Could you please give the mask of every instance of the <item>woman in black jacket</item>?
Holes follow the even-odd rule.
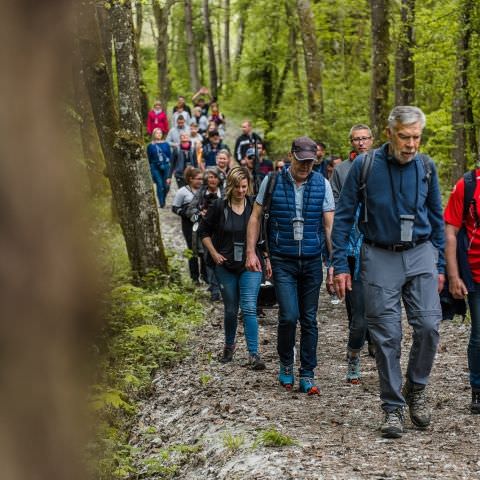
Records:
[[[257,370],[262,370],[266,368],[258,352],[257,299],[262,277],[262,272],[252,272],[245,269],[246,234],[248,221],[252,211],[253,203],[253,198],[248,196],[252,188],[252,180],[248,169],[244,167],[234,167],[227,176],[227,183],[224,200],[216,200],[200,223],[199,235],[213,262],[216,276],[219,283],[224,305],[224,316],[225,344],[221,359],[222,363],[231,362],[235,349],[235,341],[237,326],[237,317],[240,306],[243,314],[245,336],[249,354],[248,367]]]

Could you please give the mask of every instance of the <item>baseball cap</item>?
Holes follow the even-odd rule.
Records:
[[[254,148],[251,148],[247,149],[246,153],[246,157],[255,156],[256,156],[256,153]]]
[[[299,161],[316,160],[317,144],[313,140],[306,136],[302,136],[295,139],[292,143],[291,151],[295,158]]]

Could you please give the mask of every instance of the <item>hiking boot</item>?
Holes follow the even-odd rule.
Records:
[[[211,301],[214,302],[220,302],[222,301],[221,294],[218,292],[215,292],[211,293]]]
[[[409,408],[410,419],[415,426],[421,429],[425,429],[429,426],[431,419],[431,413],[427,403],[427,398],[425,388],[423,385],[414,385],[407,379],[402,389],[402,393]]]
[[[360,384],[361,377],[360,370],[360,356],[358,355],[354,357],[348,355],[348,363],[346,379],[347,382],[355,385]]]
[[[313,395],[320,395],[320,391],[319,387],[315,385],[313,377],[301,377],[300,379],[299,388],[300,392],[305,393],[310,396]]]
[[[368,355],[373,358],[375,358],[376,354],[376,347],[374,343],[369,342],[368,345]]]
[[[258,353],[254,354],[250,354],[248,359],[247,366],[252,370],[265,370],[266,366],[264,362]]]
[[[225,345],[223,351],[222,355],[219,359],[221,363],[228,363],[232,361],[233,359],[234,354],[235,350],[235,346],[229,346]]]
[[[294,384],[294,380],[293,365],[287,366],[284,365],[280,363],[280,368],[278,376],[278,379],[281,385],[285,387],[288,391],[292,389]]]
[[[403,433],[404,415],[402,407],[390,412],[385,412],[385,418],[383,423],[380,428],[383,438],[400,438]]]
[[[472,400],[470,408],[472,413],[475,414],[480,414],[480,389],[473,389],[472,387]]]

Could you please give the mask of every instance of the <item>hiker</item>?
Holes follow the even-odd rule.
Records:
[[[154,103],[153,108],[149,112],[147,118],[147,124],[146,126],[148,135],[151,136],[155,128],[159,128],[165,134],[167,134],[169,130],[169,125],[166,113],[162,109],[162,103],[157,99]]]
[[[361,379],[360,360],[360,353],[367,338],[368,342],[368,349],[370,356],[375,357],[374,346],[368,333],[367,322],[364,309],[364,300],[362,283],[360,277],[360,253],[363,237],[358,228],[358,212],[357,218],[352,228],[348,241],[347,260],[352,281],[352,289],[346,291],[345,303],[347,312],[349,331],[347,346],[347,372],[346,381],[353,384],[359,384]],[[372,147],[373,137],[370,128],[364,124],[356,124],[350,128],[349,137],[352,148],[348,158],[335,168],[330,181],[336,206],[339,200],[341,191],[354,160],[359,154],[365,153]],[[331,281],[333,287],[333,277]]]
[[[179,108],[181,108],[186,112],[187,112],[189,117],[191,117],[191,111],[190,107],[186,104],[184,95],[183,97],[182,95],[178,96],[176,105],[174,107],[172,113],[176,113]]]
[[[194,123],[198,125],[198,130],[199,134],[203,136],[206,132],[208,128],[208,118],[202,113],[202,109],[198,106],[199,107],[194,107],[193,111],[193,115],[191,121],[192,122],[190,126]]]
[[[198,167],[197,160],[197,154],[195,146],[191,141],[188,133],[180,133],[180,144],[172,149],[173,150],[169,179],[174,175],[178,188],[185,186],[186,184],[183,174],[184,170],[189,166]]]
[[[289,156],[291,163],[275,175],[271,174],[263,179],[248,226],[246,267],[251,271],[262,271],[262,265],[256,249],[262,219],[262,206],[268,207],[268,223],[266,237],[268,248],[265,257],[267,277],[272,273],[279,307],[277,349],[280,358],[279,383],[290,391],[294,384],[294,351],[297,321],[300,323],[300,391],[309,395],[319,394],[319,387],[315,384],[314,370],[317,365],[317,345],[318,339],[317,312],[322,276],[322,255],[325,241],[329,252],[331,251],[330,237],[333,220],[334,202],[329,183],[323,176],[312,170],[317,147],[314,141],[307,137],[299,137],[293,141]]]
[[[262,143],[262,139],[258,134],[254,132],[251,122],[248,120],[244,120],[241,125],[242,133],[236,140],[234,151],[234,156],[236,161],[241,165],[245,165],[246,161],[246,153],[249,148],[254,148],[255,152],[258,150],[257,143]]]
[[[389,438],[401,438],[404,428],[404,406],[408,405],[411,422],[420,429],[427,428],[432,420],[425,389],[428,382],[439,339],[439,324],[442,318],[438,292],[443,288],[445,263],[443,250],[445,241],[440,191],[435,165],[429,157],[418,153],[426,117],[419,108],[411,106],[397,106],[390,112],[386,133],[389,141],[379,148],[360,156],[353,164],[343,186],[337,206],[332,237],[334,277],[337,294],[341,300],[352,287],[350,270],[347,260],[348,241],[360,202],[359,228],[364,237],[361,253],[361,275],[364,292],[365,308],[369,331],[376,346],[376,361],[380,382],[380,396],[385,416],[381,429],[383,436]],[[401,299],[404,304],[409,324],[413,329],[413,340],[403,390],[400,360],[402,335],[401,312]]]
[[[214,271],[213,265],[207,263],[206,252],[200,240],[197,230],[203,217],[205,217],[209,209],[218,198],[223,198],[223,191],[221,187],[221,177],[220,173],[216,167],[210,167],[205,170],[203,174],[203,182],[199,190],[196,192],[187,209],[187,214],[193,224],[198,224],[193,226],[194,233],[194,238],[192,241],[194,245],[203,256],[206,264],[207,282],[209,286],[210,298],[213,303],[221,300],[220,289]]]
[[[200,108],[203,116],[208,117],[208,112],[210,105],[210,103],[206,101],[203,95],[208,98],[209,102],[214,101],[210,93],[208,87],[202,86],[191,98],[195,108]]]
[[[231,362],[236,348],[235,341],[239,306],[242,310],[245,336],[249,356],[247,366],[254,370],[265,370],[265,365],[258,352],[258,341],[257,298],[260,287],[262,275],[262,271],[250,271],[245,268],[245,250],[247,225],[254,203],[254,199],[248,195],[252,192],[252,181],[249,171],[244,167],[234,167],[227,176],[227,185],[225,193],[225,199],[216,200],[200,223],[199,234],[213,264],[216,277],[219,283],[224,306],[224,320],[225,344],[220,360],[223,363]]]
[[[225,149],[229,150],[228,146],[222,142],[219,132],[217,130],[213,130],[208,133],[208,141],[203,144],[202,155],[202,168],[212,167],[216,166],[216,157],[220,151]]]
[[[260,167],[259,163],[258,152],[253,148],[249,148],[245,155],[245,166],[249,171],[252,177],[253,181],[253,193],[256,194],[258,193],[260,186],[262,182],[266,175],[260,171]]]
[[[320,141],[316,141],[317,148],[316,155],[316,160],[312,169],[317,172],[322,174],[324,177],[328,179],[325,159],[326,153],[326,144]]]
[[[225,128],[226,124],[224,115],[220,111],[217,102],[210,102],[210,115],[208,118],[208,122],[214,122],[221,138],[223,139],[225,136]]]
[[[170,171],[171,150],[169,144],[164,139],[165,135],[160,128],[155,128],[153,131],[151,143],[147,147],[147,155],[150,167],[151,175],[156,187],[156,192],[160,208],[164,208],[165,204],[166,196],[170,188],[171,178],[169,175]]]
[[[167,136],[166,140],[172,148],[174,147],[178,147],[180,143],[180,134],[190,134],[190,127],[186,123],[185,119],[183,115],[179,115],[176,120],[175,126],[170,129]]]
[[[479,208],[480,191],[479,184],[480,169],[478,168],[465,174],[456,184],[450,196],[444,213],[446,241],[446,255],[449,289],[454,299],[463,299],[467,295],[471,321],[471,327],[467,353],[468,357],[469,378],[472,394],[472,399],[470,407],[472,413],[480,414],[480,238],[476,231],[480,225]]]
[[[193,199],[195,194],[199,189],[202,183],[202,172],[197,168],[190,166],[185,169],[183,175],[186,185],[178,189],[172,202],[172,211],[181,217],[181,227],[184,238],[188,248],[192,253],[188,261],[190,277],[194,283],[198,284],[201,276],[205,282],[207,278],[206,268],[203,260],[203,256],[199,255],[193,245],[192,236],[192,230],[193,224],[190,218],[187,214],[187,210],[190,203]],[[199,267],[200,260],[200,269]]]
[[[330,155],[324,159],[326,178],[330,181],[331,178],[336,167],[342,162],[342,158],[338,155]]]
[[[227,184],[227,176],[230,170],[231,170],[230,166],[231,162],[231,156],[229,151],[225,149],[221,149],[218,153],[216,157],[216,162],[217,168],[220,174],[221,182],[221,187],[224,192]]]

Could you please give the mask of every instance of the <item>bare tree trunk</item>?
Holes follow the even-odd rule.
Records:
[[[186,32],[187,54],[190,77],[190,81],[191,89],[195,92],[199,91],[200,85],[198,74],[197,54],[197,50],[194,42],[193,25],[192,0],[184,0],[185,10],[185,28]]]
[[[103,2],[98,2],[96,6],[97,10],[96,9],[99,24],[100,28],[101,39],[103,51],[106,61],[107,68],[109,77],[113,82],[113,70],[112,61],[113,57],[112,53],[113,45],[113,40],[112,29],[110,19],[110,10],[106,8],[107,3]]]
[[[84,388],[81,384],[86,360],[81,353],[97,319],[93,306],[94,278],[91,273],[85,225],[79,225],[84,213],[80,207],[78,178],[72,153],[73,136],[71,131],[62,132],[65,90],[71,79],[72,40],[69,34],[71,3],[61,0],[34,2],[23,0],[3,1],[0,19],[0,61],[3,66],[0,78],[0,198],[0,318],[1,383],[0,408],[0,461],[2,478],[10,480],[78,480],[89,478],[80,468],[79,455],[83,450],[80,436],[85,418],[82,411]],[[25,127],[25,112],[39,113]],[[68,133],[66,146],[62,133]]]
[[[292,0],[286,0],[285,4],[287,24],[289,28],[289,36],[288,47],[290,59],[290,65],[292,72],[297,97],[299,101],[302,101],[304,97],[300,79],[297,39],[297,32],[299,28],[296,15],[295,17],[294,5]]]
[[[397,46],[395,68],[395,105],[413,105],[415,101],[415,67],[413,59],[413,50],[415,43],[414,31],[415,11],[415,0],[402,0],[401,7],[401,22],[400,37]]]
[[[118,84],[118,100],[120,116],[120,125],[128,132],[136,136],[141,137],[142,133],[142,129],[139,76],[137,63],[138,57],[136,49],[132,12],[131,0],[113,0],[111,3],[111,18],[116,60],[116,68]]]
[[[224,82],[226,85],[228,90],[230,89],[231,77],[231,70],[230,47],[230,19],[231,15],[230,4],[230,0],[224,0],[224,46],[223,44],[224,51],[223,55],[224,59]]]
[[[222,25],[220,13],[222,8],[222,0],[218,0],[218,5],[214,5],[215,10],[216,14],[214,16],[215,25],[216,33],[216,40],[218,41],[217,48],[215,49],[217,57],[216,64],[218,67],[217,77],[218,79],[218,91],[221,92],[224,81],[223,55],[222,37],[222,33],[221,31]]]
[[[153,11],[157,28],[157,67],[158,75],[157,79],[158,85],[158,92],[159,98],[165,109],[167,104],[169,96],[168,58],[168,48],[169,42],[168,29],[168,25],[170,10],[173,4],[173,0],[168,0],[162,5],[159,0],[152,0]]]
[[[218,91],[217,93],[218,84],[217,69],[215,55],[215,51],[213,39],[212,29],[210,19],[210,14],[209,9],[208,0],[203,0],[203,13],[205,29],[206,37],[207,41],[208,59],[209,66],[210,86],[210,90],[213,97],[217,97]]]
[[[313,123],[314,134],[317,135],[321,132],[321,127],[323,111],[321,60],[316,38],[314,19],[309,0],[297,0],[297,12],[302,25],[301,32],[303,44],[305,61],[305,66],[307,81],[308,107]]]
[[[94,0],[88,0],[82,6],[83,18],[79,30],[80,46],[87,87],[90,95],[92,107],[106,163],[113,196],[118,213],[133,273],[136,278],[143,277],[150,272],[157,270],[166,273],[168,269],[161,238],[158,213],[152,183],[143,145],[140,138],[121,128],[115,105],[115,101],[100,42],[99,28],[95,15]],[[125,119],[129,126],[135,126],[135,119]]]
[[[389,25],[389,0],[370,0],[371,7],[372,29],[372,68],[370,126],[376,139],[379,141],[387,124],[388,110],[389,61],[388,56],[390,48]]]
[[[235,53],[234,78],[235,83],[239,80],[241,60],[242,55],[243,51],[245,36],[245,29],[247,17],[248,5],[247,1],[243,8],[239,12],[238,26],[237,37],[237,43]]]
[[[471,12],[473,8],[473,0],[463,0],[461,4],[460,19],[459,23],[461,26],[457,42],[457,51],[456,78],[454,90],[452,110],[452,121],[454,132],[454,147],[452,152],[453,162],[451,176],[451,181],[453,185],[463,174],[467,168],[467,164],[469,159],[477,160],[478,156],[477,145],[473,117],[472,102],[469,89],[468,72],[470,60],[469,55],[469,51],[472,32],[471,17]]]
[[[143,77],[141,46],[141,40],[143,29],[144,16],[143,13],[143,4],[141,0],[136,0],[135,3],[136,17],[135,40],[137,55],[138,72],[139,78],[140,92],[141,114],[143,122],[145,125],[149,110],[149,105],[146,86]]]

